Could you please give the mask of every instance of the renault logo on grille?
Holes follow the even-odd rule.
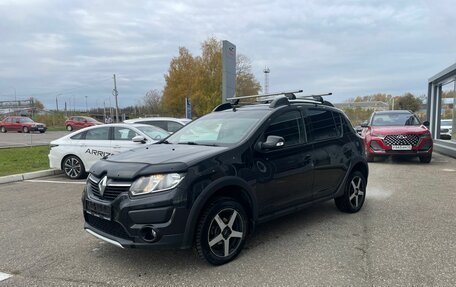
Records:
[[[407,136],[405,135],[397,135],[397,139],[407,139]]]
[[[106,176],[102,178],[98,184],[99,189],[101,197],[102,196],[103,196],[105,190],[107,185],[107,176]]]

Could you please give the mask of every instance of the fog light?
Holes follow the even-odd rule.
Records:
[[[378,151],[384,150],[382,148],[377,141],[373,140],[370,145],[373,150]]]

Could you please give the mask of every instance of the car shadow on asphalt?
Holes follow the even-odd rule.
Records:
[[[332,200],[306,208],[302,210],[273,220],[259,225],[255,229],[254,233],[248,236],[245,247],[240,256],[240,257],[249,256],[250,252],[267,254],[270,250],[270,245],[283,245],[283,240],[290,238],[295,238],[299,236],[304,238],[313,236],[308,229],[320,229],[314,226],[325,222],[333,222],[342,215],[349,216],[337,210]],[[154,274],[165,272],[188,272],[192,270],[199,270],[213,267],[199,258],[193,249],[187,250],[164,249],[162,250],[138,249],[120,249],[107,243],[101,243],[95,256],[99,259],[107,262],[100,262],[103,264],[118,265],[120,269],[128,261],[130,269],[137,270],[138,276],[144,276],[151,270],[155,270]]]

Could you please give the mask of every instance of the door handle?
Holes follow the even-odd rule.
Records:
[[[119,145],[114,145],[114,148],[121,148],[121,146]]]

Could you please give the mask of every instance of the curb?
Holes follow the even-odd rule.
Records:
[[[62,172],[61,170],[47,169],[49,170],[45,170],[32,172],[22,174],[18,174],[5,176],[1,176],[0,179],[0,184],[15,182],[37,178],[42,177],[61,174]]]

